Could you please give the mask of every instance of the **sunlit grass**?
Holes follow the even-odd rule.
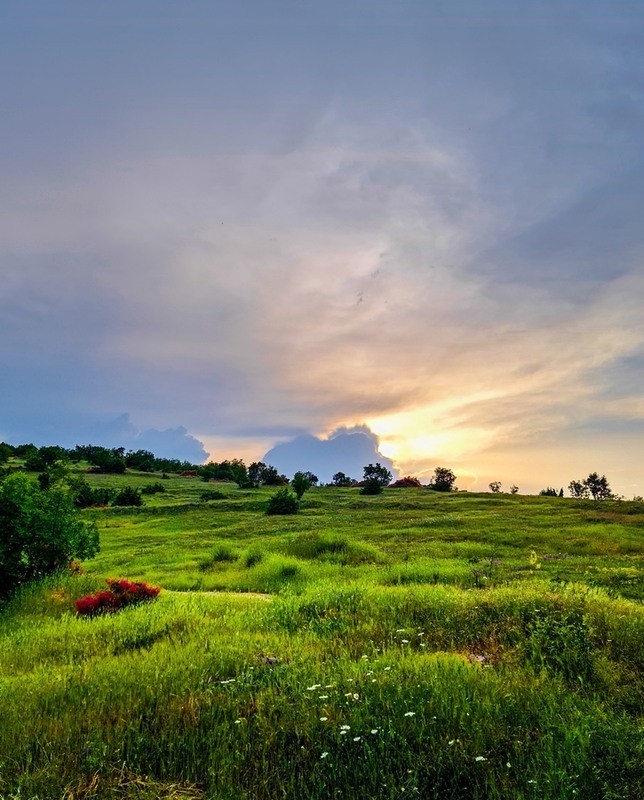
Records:
[[[0,798],[210,798],[214,800],[436,797],[487,800],[640,800],[643,777],[644,625],[640,547],[643,513],[627,503],[604,506],[553,499],[393,491],[363,499],[353,490],[311,489],[296,517],[274,518],[262,513],[271,491],[243,492],[228,484],[218,485],[226,499],[203,503],[198,499],[206,484],[192,479],[170,478],[166,493],[146,497],[144,509],[96,509],[85,512],[99,523],[103,550],[81,576],[56,576],[19,593],[0,616]],[[157,601],[90,619],[75,616],[74,599],[102,587],[105,577],[125,577],[164,586]],[[88,476],[112,485],[160,478]]]

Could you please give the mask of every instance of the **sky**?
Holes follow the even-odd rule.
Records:
[[[389,459],[395,473],[429,478],[437,465],[453,468],[460,488],[484,491],[491,479],[529,494],[599,471],[627,499],[644,491],[644,3],[622,0],[468,0],[111,0],[107,2],[4,0],[0,6],[0,416],[0,438],[11,443],[120,445],[193,460],[274,456],[315,471],[322,453],[338,453],[337,470],[346,471],[343,453]]]

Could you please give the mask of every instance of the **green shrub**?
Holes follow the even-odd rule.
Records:
[[[158,493],[162,493],[166,492],[166,488],[163,484],[159,482],[155,482],[155,483],[144,487],[140,490],[142,495],[153,495]]]
[[[269,501],[266,513],[270,515],[288,515],[297,513],[299,509],[299,503],[297,498],[288,488],[284,487],[271,497]]]
[[[383,487],[381,482],[374,478],[365,480],[360,490],[360,495],[380,495],[383,491]]]
[[[200,497],[200,501],[205,502],[219,500],[227,498],[223,492],[216,490],[209,490],[201,493]]]
[[[6,477],[0,484],[0,596],[10,594],[17,586],[55,572],[67,566],[73,559],[93,557],[99,549],[98,531],[95,525],[80,521],[77,517],[72,498],[65,489],[57,487],[44,491],[22,474],[15,474]]]
[[[112,502],[112,505],[117,506],[141,506],[143,503],[140,491],[130,486],[126,486],[121,491],[117,493]]]

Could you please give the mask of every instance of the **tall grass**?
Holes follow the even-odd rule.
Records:
[[[99,523],[103,549],[84,575],[56,576],[22,590],[0,614],[0,799],[7,800],[106,798],[208,798],[215,800],[298,798],[455,798],[465,800],[642,800],[643,771],[644,633],[641,528],[644,510],[630,503],[601,505],[550,498],[491,497],[395,490],[367,499],[350,490],[311,489],[294,518],[269,518],[263,512],[268,494],[221,485],[222,499],[202,503],[203,482],[171,478],[165,492],[146,496],[143,509],[96,509],[85,512]],[[107,576],[144,580],[165,587],[156,602],[91,619],[77,617],[73,600],[102,587]],[[140,489],[150,477],[87,476],[114,488],[125,480]]]

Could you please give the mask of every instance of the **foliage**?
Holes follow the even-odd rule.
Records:
[[[128,485],[124,487],[118,492],[112,501],[113,506],[121,506],[125,507],[130,506],[141,506],[143,503],[140,490],[134,488]]]
[[[529,638],[527,644],[529,661],[537,667],[562,676],[571,686],[587,685],[594,675],[594,654],[589,627],[580,612],[576,610],[561,611],[557,610],[546,612],[539,609],[529,627]]]
[[[222,492],[218,490],[208,490],[200,493],[200,499],[202,502],[206,502],[225,499],[226,495]]]
[[[489,485],[489,490],[493,493],[497,493],[501,492],[502,483],[499,481],[492,481]]]
[[[383,490],[383,485],[378,479],[374,478],[370,478],[363,481],[361,485],[360,492],[361,495],[377,495],[382,494]]]
[[[555,497],[559,496],[559,492],[554,488],[549,486],[544,489],[540,490],[539,495],[542,496],[548,496]]]
[[[15,474],[7,477],[0,484],[0,595],[7,595],[18,586],[66,567],[73,560],[93,557],[99,549],[98,531],[95,525],[83,522],[77,518],[70,493],[60,486],[44,491],[22,474]]]
[[[434,471],[434,476],[429,485],[430,488],[436,491],[449,492],[453,490],[456,479],[456,476],[451,469],[443,467],[437,467]]]
[[[512,485],[510,488],[510,492],[513,496],[514,495],[518,494],[519,490],[519,487],[516,485]]]
[[[160,591],[160,587],[154,587],[142,582],[131,582],[125,579],[105,579],[110,591],[101,590],[91,595],[85,596],[75,601],[77,613],[82,616],[93,616],[99,613],[114,612],[127,606],[136,605],[156,598]]]
[[[605,500],[613,497],[610,487],[605,475],[599,476],[597,472],[592,472],[584,481],[591,495],[594,500]]]
[[[354,485],[355,481],[351,478],[347,476],[343,472],[339,471],[333,475],[332,480],[332,485],[338,487],[350,487]]]
[[[4,464],[13,456],[14,452],[14,448],[10,445],[4,442],[0,442],[0,464]]]
[[[270,498],[266,511],[270,515],[285,515],[296,514],[299,509],[299,500],[286,486],[277,492]]]
[[[301,499],[305,492],[309,490],[314,485],[311,479],[312,473],[307,473],[299,471],[294,474],[294,475],[291,481],[291,487],[295,493],[298,501]]]
[[[363,482],[371,481],[375,481],[382,487],[386,487],[391,482],[392,476],[391,472],[379,463],[373,464],[370,463],[363,468]]]
[[[397,480],[390,484],[390,488],[421,488],[422,484],[418,478],[410,476],[406,476]]]
[[[152,495],[166,492],[166,487],[162,483],[157,481],[155,483],[142,487],[140,491],[142,495]]]
[[[602,500],[613,499],[614,495],[611,491],[608,481],[604,474],[600,477],[597,472],[593,472],[586,478],[582,480],[572,480],[569,485],[569,490],[572,497],[579,499],[584,499],[591,497],[595,500]]]

